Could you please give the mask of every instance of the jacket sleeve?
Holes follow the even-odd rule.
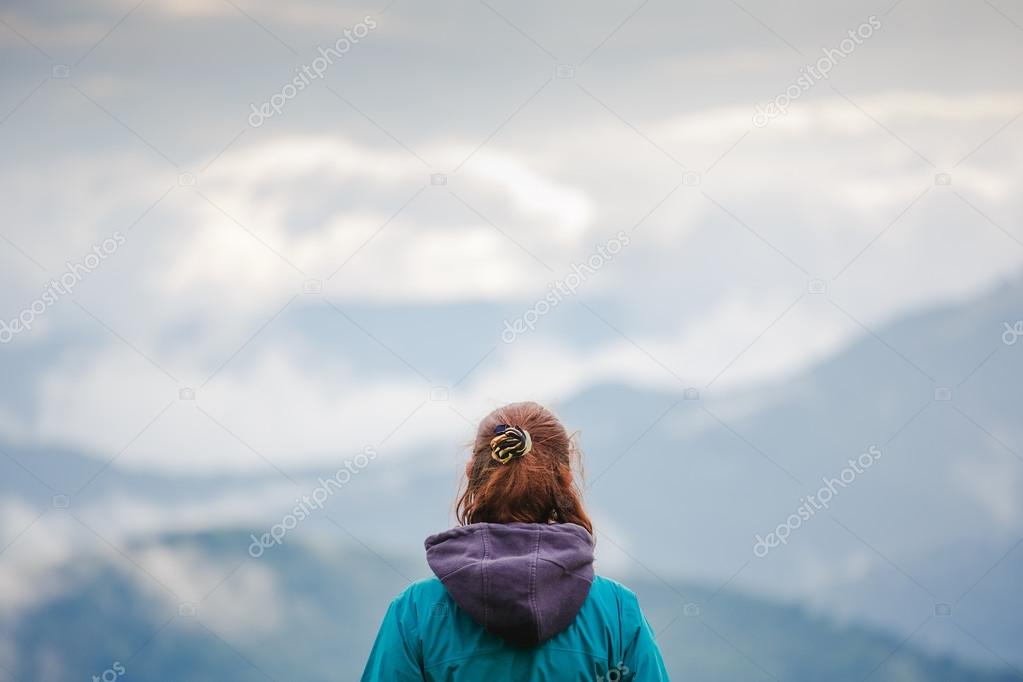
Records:
[[[622,679],[630,679],[639,682],[669,682],[669,677],[651,627],[641,611],[638,601],[633,593],[628,592],[624,602],[623,617],[624,633],[624,657],[621,667]],[[635,677],[626,677],[631,672]]]
[[[407,591],[392,601],[386,613],[361,678],[362,682],[422,682],[424,678],[416,612]]]

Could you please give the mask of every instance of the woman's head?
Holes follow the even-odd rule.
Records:
[[[456,512],[459,523],[466,524],[485,522],[499,523],[520,522],[535,523],[564,522],[579,524],[592,534],[592,524],[582,505],[581,492],[575,480],[574,469],[579,465],[579,454],[562,424],[550,411],[532,401],[506,405],[493,411],[481,421],[475,438],[464,491],[457,502]],[[528,434],[528,446],[515,442],[514,434],[503,427],[519,429]],[[498,446],[504,446],[496,457],[491,441],[502,436]],[[514,457],[507,457],[508,442],[516,444]]]

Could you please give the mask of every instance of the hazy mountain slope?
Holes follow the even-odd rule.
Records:
[[[977,300],[923,311],[867,334],[834,357],[798,377],[736,396],[701,387],[699,400],[685,400],[682,392],[654,394],[613,386],[593,388],[565,406],[566,420],[582,427],[594,511],[620,529],[630,552],[661,574],[696,575],[720,582],[737,573],[735,584],[760,593],[808,598],[826,608],[909,635],[941,603],[956,604],[984,646],[954,627],[919,634],[940,651],[955,650],[995,663],[1000,657],[1023,662],[1023,652],[1016,646],[1023,610],[1018,544],[1023,532],[1023,344],[1003,345],[1004,323],[1023,318],[1023,286],[1005,285]],[[816,513],[764,558],[753,556],[755,536],[769,533],[795,513],[803,500],[873,445],[883,456],[834,496],[827,510]],[[969,602],[983,599],[988,606],[1002,605],[990,614]],[[939,387],[950,387],[952,400],[935,400]]]
[[[357,547],[341,546],[321,551],[298,544],[286,544],[277,551],[211,581],[213,590],[194,610],[178,610],[171,598],[146,575],[120,557],[97,556],[64,568],[64,593],[36,606],[9,629],[7,648],[18,655],[4,663],[19,679],[58,682],[100,674],[116,662],[126,667],[128,679],[162,680],[287,679],[316,680],[356,680],[386,604],[404,585],[409,564],[387,557],[386,564]],[[985,682],[1017,679],[929,657],[891,637],[809,616],[805,611],[725,591],[719,593],[689,584],[669,585],[641,580],[629,582],[636,588],[660,639],[673,679],[710,680],[761,679],[859,681],[872,671],[871,680],[908,682],[954,680]],[[208,565],[230,569],[247,544],[246,532],[172,537],[131,547],[130,554],[142,565],[148,552],[160,552],[165,565],[200,555]],[[676,619],[686,599],[701,604],[699,615],[692,611]]]

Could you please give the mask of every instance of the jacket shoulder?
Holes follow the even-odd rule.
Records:
[[[398,609],[410,609],[414,611],[419,611],[430,608],[433,604],[445,600],[448,596],[447,590],[438,578],[432,577],[419,580],[410,584],[400,593],[394,599],[392,603]]]
[[[630,627],[642,620],[642,613],[637,596],[633,591],[618,581],[602,576],[596,575],[591,586],[588,602],[604,614],[615,614],[622,626]]]
[[[613,599],[623,603],[632,603],[638,601],[634,592],[621,583],[605,576],[595,575],[591,587],[591,594],[599,598]]]
[[[435,597],[439,595],[446,594],[446,589],[441,581],[436,576],[431,576],[411,583],[402,593],[398,595],[398,598],[418,599]]]

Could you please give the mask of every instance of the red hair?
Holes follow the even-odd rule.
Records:
[[[581,467],[581,456],[561,422],[548,410],[535,402],[522,402],[506,405],[493,411],[480,422],[475,440],[464,487],[456,503],[456,518],[463,525],[481,522],[574,523],[593,533],[592,522],[582,506],[581,492],[573,472]],[[502,423],[529,431],[532,442],[532,450],[521,457],[516,457],[503,464],[492,457],[491,440],[496,434],[495,428]]]

